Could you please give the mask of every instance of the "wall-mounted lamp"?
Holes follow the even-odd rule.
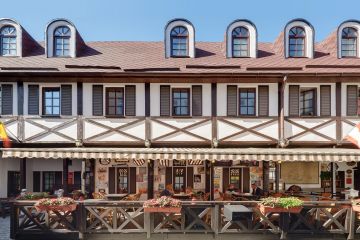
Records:
[[[83,145],[82,141],[80,139],[76,139],[75,142],[75,146],[78,147],[82,147]]]
[[[146,148],[150,148],[151,146],[151,141],[148,139],[146,139],[145,142],[145,146]]]
[[[217,139],[215,138],[213,138],[212,142],[212,146],[215,148],[217,148],[219,143]]]

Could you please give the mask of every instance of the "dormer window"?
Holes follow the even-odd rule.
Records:
[[[188,32],[187,28],[180,26],[178,26],[173,28],[170,35],[171,35],[171,56],[176,57],[184,57],[188,56]]]
[[[341,44],[341,56],[344,57],[356,57],[357,55],[357,41],[358,33],[356,29],[351,27],[346,27],[342,29]]]
[[[305,30],[301,27],[294,27],[290,29],[289,34],[289,57],[304,57],[305,55],[305,39],[306,35]]]
[[[5,26],[0,29],[1,42],[1,55],[4,56],[16,56],[17,54],[17,39],[16,31],[15,27],[11,26]]]
[[[165,57],[168,58],[175,57],[173,58],[180,57],[184,57],[195,58],[195,30],[193,25],[188,20],[184,19],[175,19],[168,22],[165,28]]]
[[[232,32],[232,53],[233,57],[248,57],[249,55],[249,32],[247,28],[243,27],[236,27]]]
[[[69,28],[65,26],[61,26],[57,28],[56,28],[54,32],[54,56],[61,57],[69,57],[70,55],[70,42],[71,32]]]

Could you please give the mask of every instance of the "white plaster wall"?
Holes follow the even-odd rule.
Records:
[[[194,58],[195,56],[195,30],[193,26],[187,22],[182,20],[176,20],[178,21],[173,21],[169,23],[166,27],[165,32],[165,54],[166,58],[172,57],[171,56],[171,41],[170,34],[173,28],[175,27],[182,26],[188,29],[188,51],[189,57]]]
[[[320,116],[320,86],[323,85],[331,85],[331,116],[335,116],[336,114],[336,98],[335,83],[328,83],[324,84],[314,83],[302,83],[301,85],[294,83],[289,83],[285,85],[284,100],[284,114],[285,116],[289,116],[289,85],[299,85],[301,90],[301,88],[317,88],[317,116]]]
[[[42,114],[42,89],[46,87],[59,87],[61,91],[61,85],[63,84],[72,85],[72,115],[75,116],[77,115],[77,84],[75,83],[44,83],[46,82],[38,83],[26,83],[28,82],[24,83],[24,104],[23,109],[24,111],[24,115],[28,115],[28,101],[29,93],[28,86],[31,85],[35,85],[33,84],[39,85],[39,112],[41,116]],[[61,101],[60,104],[61,106]]]
[[[0,198],[6,198],[7,196],[7,185],[8,171],[19,171],[20,167],[20,160],[18,159],[7,159],[0,158]]]
[[[290,22],[285,28],[285,57],[288,58],[289,56],[289,50],[288,52],[289,46],[289,32],[291,28],[296,27],[303,27],[305,31],[306,36],[305,37],[305,57],[312,58],[314,57],[314,34],[315,34],[312,28],[306,23],[302,21],[293,21],[295,22]]]
[[[22,27],[18,23],[13,20],[3,18],[5,19],[0,19],[0,29],[5,26],[9,26],[7,25],[13,26],[16,30],[16,41],[17,47],[16,52],[16,56],[21,57],[22,57]],[[11,56],[9,57],[14,57],[12,56]]]
[[[229,58],[233,57],[232,54],[232,33],[235,28],[240,27],[244,27],[248,29],[249,33],[249,57],[254,58],[256,58],[257,54],[257,33],[255,27],[250,23],[246,21],[236,21],[229,26],[226,34],[227,42],[227,57]]]
[[[345,28],[350,27],[356,29],[359,35],[360,29],[360,24],[357,22],[349,21],[351,22],[346,22],[340,25],[338,29],[337,36],[337,42],[338,58],[341,58],[341,48],[342,30]],[[360,55],[360,42],[358,39],[357,41],[357,57],[359,57]]]
[[[220,116],[227,116],[227,86],[230,85],[237,85],[239,89],[240,88],[256,88],[256,104],[258,104],[258,87],[260,85],[265,85],[269,86],[269,116],[278,116],[278,85],[275,83],[239,83],[237,84],[218,84],[217,87],[217,115]],[[258,115],[258,105],[256,107],[256,115]]]
[[[106,99],[106,88],[109,87],[124,87],[127,85],[136,85],[136,116],[145,116],[145,84],[141,83],[132,84],[118,83],[107,83],[103,84],[104,89],[103,90],[103,107],[104,107],[103,111],[105,115]],[[93,110],[92,91],[93,85],[98,85],[100,84],[84,83],[83,86],[83,114],[85,117],[89,117],[93,116],[93,113],[92,108]],[[152,94],[151,97],[153,97]]]
[[[47,57],[53,57],[54,53],[54,31],[57,27],[64,26],[68,27],[69,28],[71,32],[70,41],[70,57],[76,57],[76,28],[71,24],[67,21],[61,20],[57,21],[54,21],[49,24],[46,29],[46,51]]]
[[[162,84],[158,83],[154,83],[150,84],[150,92],[151,98],[150,102],[151,112],[151,116],[160,116],[160,86],[163,85],[170,85],[171,88],[189,88],[190,90],[190,114],[192,114],[192,105],[191,107],[192,101],[191,97],[192,99],[191,89],[193,85],[201,85],[202,87],[202,116],[211,116],[211,84],[199,84],[193,83],[195,84],[181,83]]]

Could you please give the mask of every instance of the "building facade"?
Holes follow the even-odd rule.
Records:
[[[360,50],[358,37],[360,22],[351,20],[342,23],[323,41],[315,43],[315,29],[307,20],[297,19],[288,22],[274,43],[258,42],[258,31],[252,21],[240,19],[228,24],[224,42],[196,42],[194,25],[186,19],[174,19],[165,26],[163,42],[85,42],[74,24],[65,19],[55,19],[45,27],[45,42],[36,42],[17,21],[10,19],[0,19],[1,54],[0,63],[1,104],[0,108],[1,118],[11,142],[11,148],[3,148],[0,164],[0,197],[10,197],[18,194],[20,189],[51,192],[62,187],[67,192],[83,188],[90,192],[123,193],[144,193],[144,198],[152,197],[170,183],[180,193],[188,186],[198,191],[210,192],[213,199],[233,183],[241,192],[250,192],[250,184],[255,182],[267,191],[285,189],[294,184],[306,189],[330,188],[321,176],[321,172],[333,171],[334,182],[339,190],[348,187],[359,189],[360,175],[357,165],[360,152],[344,138],[359,122]]]

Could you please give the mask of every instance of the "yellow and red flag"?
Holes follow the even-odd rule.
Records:
[[[349,141],[355,145],[359,148],[360,148],[360,123],[358,123],[348,134],[345,138],[345,139]]]
[[[5,127],[3,123],[0,123],[0,137],[2,141],[4,149],[5,148],[10,148],[11,146],[11,142],[7,134]]]

